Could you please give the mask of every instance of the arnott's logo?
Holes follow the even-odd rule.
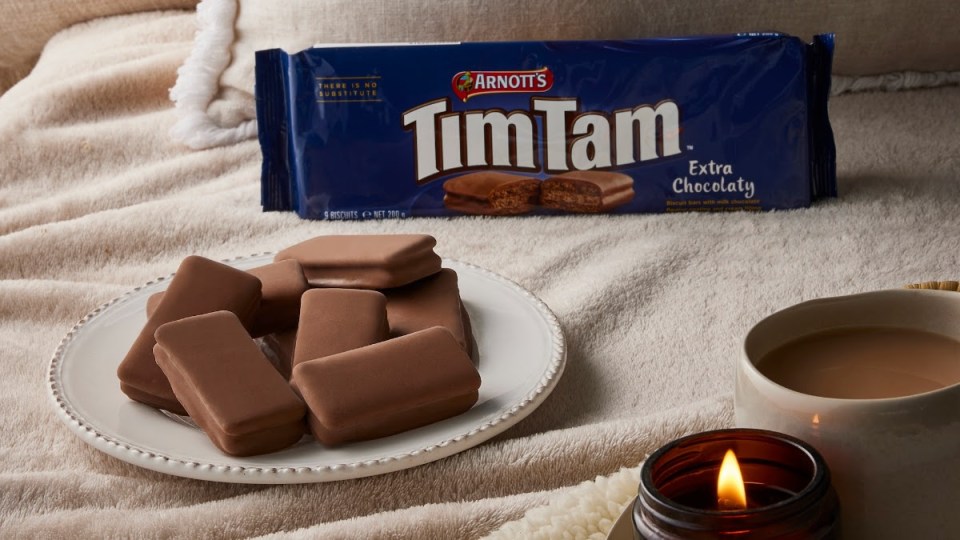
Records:
[[[454,75],[451,83],[454,94],[465,103],[470,98],[481,94],[504,93],[519,93],[542,92],[548,90],[553,86],[554,78],[553,74],[547,66],[536,70],[518,71],[462,71]]]

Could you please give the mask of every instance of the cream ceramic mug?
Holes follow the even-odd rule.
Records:
[[[746,338],[738,367],[735,400],[735,415],[737,427],[761,428],[786,433],[806,441],[819,450],[827,462],[840,500],[842,537],[856,539],[960,539],[960,384],[906,397],[874,399],[842,399],[821,397],[795,392],[772,381],[759,372],[755,364],[773,349],[803,336],[822,331],[847,327],[890,327],[922,330],[960,340],[960,292],[905,289],[874,292],[805,302],[773,314],[755,325]]]

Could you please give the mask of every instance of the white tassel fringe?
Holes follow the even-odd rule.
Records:
[[[170,92],[170,98],[175,104],[178,120],[170,132],[173,138],[197,150],[237,143],[257,136],[256,119],[246,120],[234,128],[218,126],[207,113],[207,109],[217,94],[221,75],[231,60],[230,48],[234,38],[234,25],[238,9],[237,0],[204,0],[197,5],[197,31],[192,51],[184,63],[178,70],[178,80]]]

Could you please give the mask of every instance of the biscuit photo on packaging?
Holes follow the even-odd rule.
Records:
[[[535,178],[519,175],[487,171],[482,171],[458,176],[444,182],[444,204],[447,209],[468,214],[485,215],[515,215],[527,213],[537,204],[541,182]]]
[[[601,171],[575,171],[551,177],[542,183],[540,201],[544,207],[578,213],[595,213],[604,212],[631,202],[634,196],[634,180],[629,176],[621,173]]]

